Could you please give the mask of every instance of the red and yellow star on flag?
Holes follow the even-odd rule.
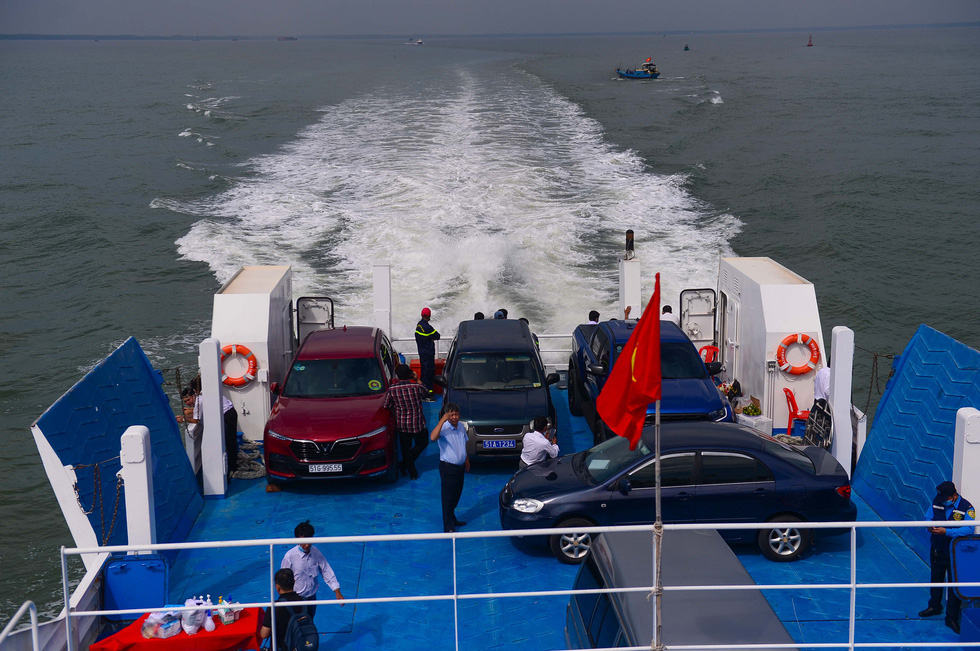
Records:
[[[660,277],[658,272],[656,276],[655,291],[633,333],[617,359],[598,397],[596,406],[599,415],[607,426],[617,434],[630,439],[630,449],[635,449],[641,437],[649,404],[661,399],[660,328]]]

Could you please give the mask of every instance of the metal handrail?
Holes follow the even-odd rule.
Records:
[[[454,627],[457,651],[459,647],[458,609],[460,600],[497,599],[560,596],[582,594],[606,594],[654,591],[654,586],[581,590],[568,589],[560,590],[485,593],[459,593],[456,566],[456,540],[542,535],[549,536],[565,532],[595,533],[635,531],[653,532],[653,525],[631,525],[495,531],[417,534],[395,534],[297,538],[277,538],[213,542],[140,544],[140,551],[170,551],[224,547],[248,547],[267,546],[270,560],[270,601],[236,604],[240,608],[275,607],[274,573],[277,565],[274,558],[274,547],[304,543],[329,544],[407,541],[451,540],[453,549],[453,584],[451,593],[413,596],[352,598],[343,600],[309,600],[304,603],[331,606],[348,604],[389,603],[423,601],[452,601],[454,609]],[[964,587],[980,587],[980,582],[928,583],[911,582],[895,583],[858,583],[857,578],[857,531],[861,529],[948,526],[963,526],[963,521],[948,521],[831,522],[823,523],[794,521],[790,522],[695,524],[666,524],[663,529],[671,531],[716,529],[721,530],[762,529],[783,526],[807,529],[850,529],[850,581],[846,583],[714,585],[663,586],[664,591],[734,590],[851,590],[847,642],[806,643],[807,647],[857,649],[895,646],[895,643],[859,643],[854,640],[857,591],[883,588]],[[63,581],[67,595],[67,556],[134,551],[132,546],[117,545],[104,547],[62,548]],[[70,633],[71,618],[109,614],[144,614],[146,609],[75,611],[69,610],[66,623]],[[786,644],[726,645],[695,645],[701,649],[753,649],[784,648]],[[904,647],[976,647],[979,643],[900,643]],[[30,604],[36,630],[36,612],[28,601],[18,612],[17,619]],[[173,611],[202,610],[208,606],[172,608]],[[671,645],[671,649],[681,650],[693,647]],[[273,629],[272,642],[275,651],[275,633]],[[73,638],[68,635],[70,650]],[[650,647],[632,647],[636,649],[646,649]]]
[[[0,633],[0,646],[6,640],[26,611],[30,611],[31,625],[32,648],[36,651],[40,650],[38,627],[38,618],[36,605],[29,600],[23,603],[15,614]]]

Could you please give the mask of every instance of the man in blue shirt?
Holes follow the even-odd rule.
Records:
[[[469,471],[470,465],[466,450],[467,434],[465,426],[460,423],[460,410],[456,404],[448,402],[443,405],[443,416],[430,434],[430,440],[438,442],[440,463],[439,468],[441,487],[441,497],[444,532],[454,532],[456,528],[464,526],[465,522],[457,520],[454,511],[459,502],[463,487],[464,473]]]
[[[939,583],[952,580],[950,555],[951,543],[956,538],[974,534],[974,525],[953,528],[941,527],[928,527],[931,537],[930,561],[931,571],[930,583]],[[937,486],[937,494],[932,504],[926,511],[923,519],[938,521],[975,521],[975,508],[965,499],[958,495],[954,482],[945,481]],[[960,601],[952,587],[948,587],[946,618],[946,625],[956,633],[960,633]],[[929,617],[943,613],[942,602],[944,587],[930,587],[930,599],[927,608],[919,613],[919,617]]]

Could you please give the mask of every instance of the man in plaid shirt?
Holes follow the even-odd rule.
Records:
[[[408,365],[400,364],[394,369],[397,380],[389,389],[383,406],[395,414],[396,428],[402,453],[402,462],[398,465],[402,474],[408,474],[414,481],[419,476],[414,462],[421,454],[429,442],[421,401],[429,396],[429,390],[415,380],[414,374]]]

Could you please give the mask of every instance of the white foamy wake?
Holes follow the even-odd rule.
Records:
[[[458,70],[439,79],[439,86],[390,88],[325,109],[321,120],[276,153],[249,161],[250,174],[229,190],[202,201],[157,203],[161,207],[204,217],[177,244],[182,257],[207,263],[222,282],[242,264],[291,264],[296,295],[330,295],[337,303],[338,323],[362,323],[370,320],[372,264],[392,265],[395,336],[409,336],[422,306],[433,308],[435,325],[447,334],[478,309],[490,316],[499,307],[508,307],[511,317],[527,316],[536,332],[567,332],[594,308],[611,318],[617,301],[617,258],[627,227],[636,230],[637,256],[643,260],[645,294],[653,292],[653,274],[661,270],[666,302],[676,302],[677,292],[686,287],[713,286],[719,253],[731,253],[727,242],[739,229],[737,219],[709,214],[684,188],[685,177],[655,175],[634,152],[621,150],[604,140],[602,126],[533,77],[509,68],[497,72]]]

